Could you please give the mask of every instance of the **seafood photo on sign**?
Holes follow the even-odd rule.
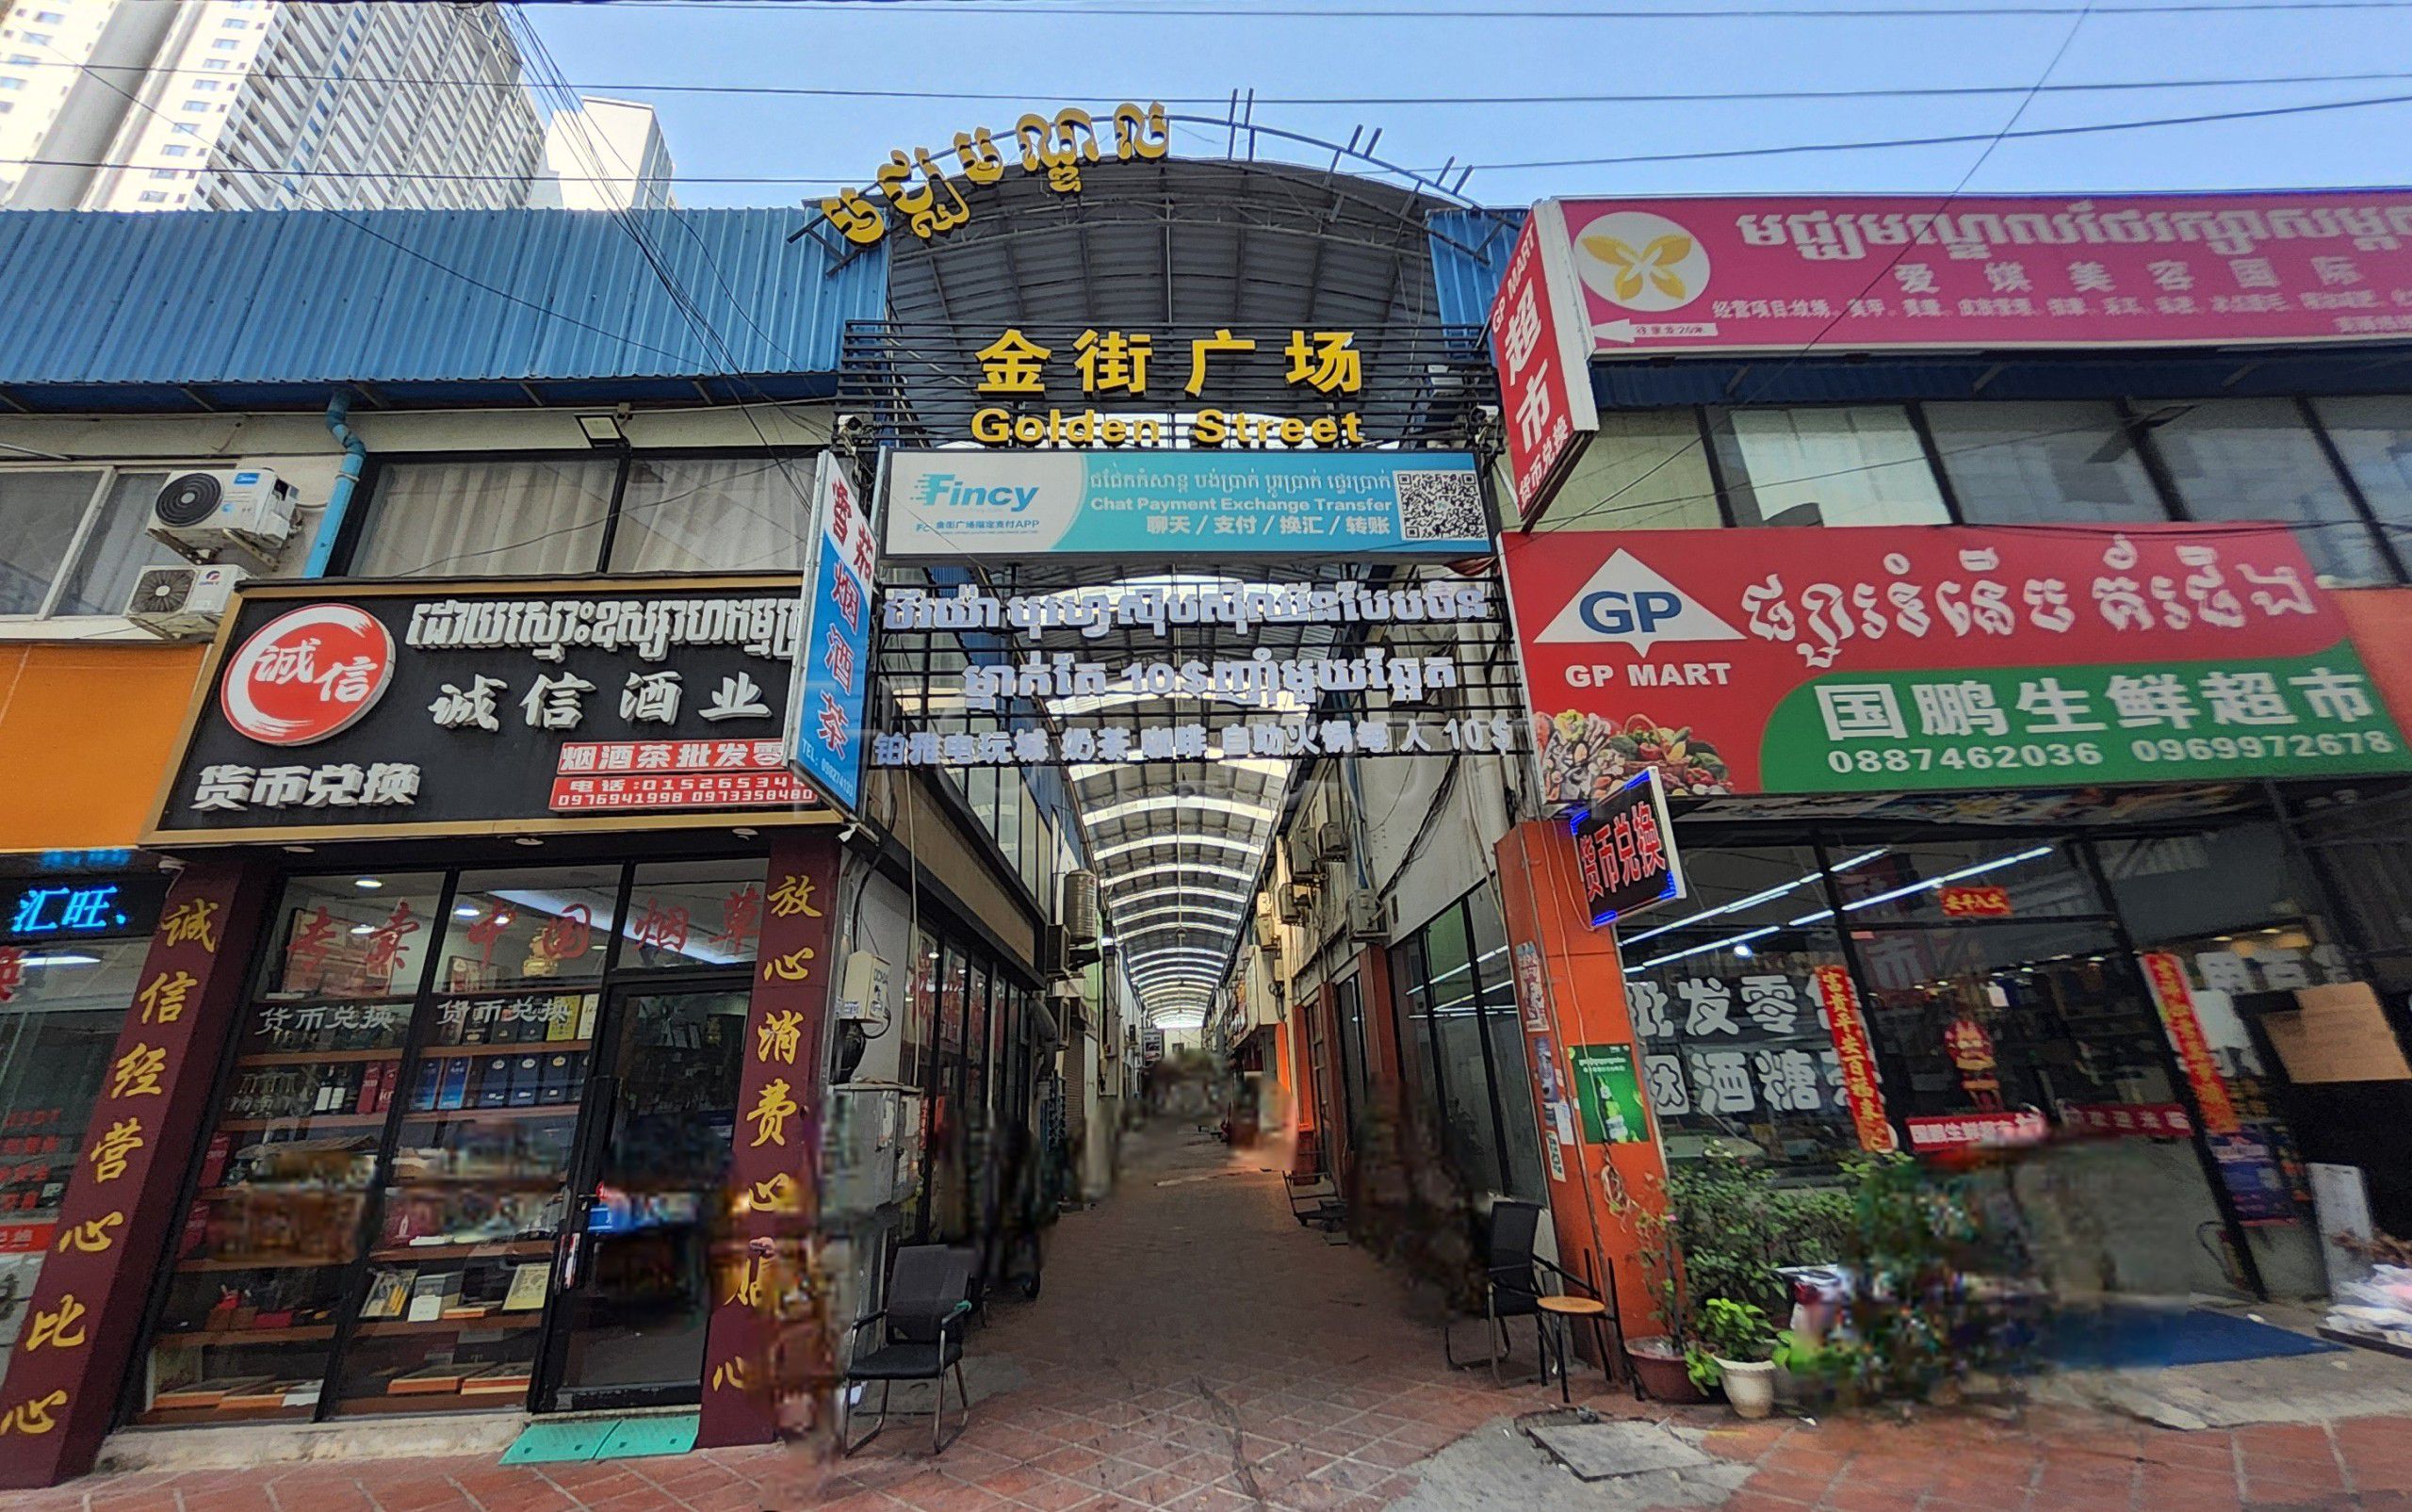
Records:
[[[1667,727],[1641,714],[1630,715],[1622,727],[1604,716],[1571,710],[1553,716],[1536,716],[1536,735],[1541,766],[1545,802],[1585,803],[1596,800],[1647,768],[1657,767],[1670,792],[1703,796],[1731,792],[1727,765],[1714,745],[1695,737],[1690,726]]]

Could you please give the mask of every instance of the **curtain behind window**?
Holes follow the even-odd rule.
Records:
[[[735,459],[636,459],[631,463],[610,568],[615,572],[736,571],[796,569],[802,564],[801,541],[812,466],[808,460],[751,457]]]
[[[178,564],[187,560],[147,534],[152,507],[169,474],[162,472],[122,474],[116,479],[76,563],[67,578],[55,612],[61,614],[118,614],[123,610],[141,571],[147,566]]]
[[[351,568],[357,576],[525,576],[595,572],[617,465],[611,459],[557,459],[390,464],[380,475],[368,522]]]
[[[1739,525],[1897,526],[1949,523],[1949,517],[1918,438],[1904,410],[1896,405],[1737,409],[1719,416],[1714,427]]]

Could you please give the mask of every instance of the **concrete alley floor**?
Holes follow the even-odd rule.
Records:
[[[1887,1512],[1966,1508],[2140,1512],[2412,1506],[2412,1415],[2345,1406],[2336,1420],[2177,1432],[2084,1406],[2037,1406],[2011,1423],[1958,1412],[1741,1425],[1718,1407],[1657,1409],[1577,1376],[1600,1414],[1667,1419],[1719,1463],[1684,1478],[1578,1483],[1512,1429],[1512,1418],[1557,1406],[1528,1376],[1495,1390],[1487,1372],[1452,1372],[1397,1276],[1357,1249],[1328,1244],[1290,1218],[1269,1151],[1232,1151],[1186,1127],[1161,1124],[1133,1137],[1115,1197],[1064,1220],[1052,1235],[1041,1300],[998,1302],[969,1345],[975,1401],[969,1429],[933,1460],[925,1418],[896,1419],[871,1450],[834,1467],[785,1446],[583,1465],[503,1469],[490,1455],[260,1464],[253,1468],[96,1476],[50,1491],[0,1496],[0,1509],[151,1512],[778,1512],[805,1508],[1120,1512],[1124,1508],[1448,1511],[1507,1505],[1520,1512],[1643,1512],[1652,1506],[1723,1506],[1727,1512]]]

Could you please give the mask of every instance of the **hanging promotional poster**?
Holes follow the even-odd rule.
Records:
[[[811,546],[801,610],[802,626],[789,696],[784,736],[797,777],[841,814],[852,816],[859,807],[863,768],[864,709],[872,670],[872,602],[877,558],[873,528],[860,496],[835,454],[824,450],[816,461],[809,540]]]
[[[884,488],[885,552],[897,560],[960,560],[1000,555],[1080,554],[1114,556],[1291,554],[1297,553],[1482,556],[1490,553],[1490,523],[1474,458],[1464,452],[1225,451],[943,450],[887,452]]]
[[[1658,770],[1670,794],[1851,793],[2231,779],[2244,770],[2297,778],[2412,771],[2403,733],[2381,699],[2339,614],[2286,528],[2271,525],[2034,528],[1954,527],[1796,529],[1750,552],[1731,530],[1508,534],[1501,552],[1527,680],[1546,800],[1570,805],[1596,803],[1642,770]]]

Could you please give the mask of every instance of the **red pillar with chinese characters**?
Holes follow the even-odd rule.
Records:
[[[224,1041],[236,1016],[264,889],[252,868],[234,861],[212,861],[187,866],[171,888],[61,1205],[60,1218],[0,1391],[0,1488],[24,1488],[55,1484],[89,1471],[106,1431],[136,1345],[147,1296],[171,1229],[182,1220],[174,1205],[207,1108]]]
[[[1597,1284],[1612,1275],[1622,1329],[1629,1338],[1656,1332],[1637,1236],[1614,1210],[1626,1201],[1655,1210],[1666,1168],[1653,1125],[1633,1141],[1602,1145],[1589,1141],[1578,1111],[1571,1051],[1575,1046],[1630,1046],[1637,1070],[1644,1061],[1630,1017],[1613,932],[1587,927],[1586,894],[1572,836],[1564,824],[1525,821],[1498,843],[1499,883],[1539,1131],[1543,1142],[1552,1218],[1562,1267]]]
[[[782,1399],[798,1393],[809,1398],[800,1427],[816,1428],[828,1422],[834,1372],[823,1286],[817,1267],[821,1129],[825,1107],[825,1027],[834,979],[843,966],[832,956],[840,851],[831,831],[782,831],[773,842],[757,970],[750,1001],[731,1168],[732,1228],[714,1247],[712,1315],[707,1339],[698,1445],[714,1447],[774,1441],[782,1430]]]

